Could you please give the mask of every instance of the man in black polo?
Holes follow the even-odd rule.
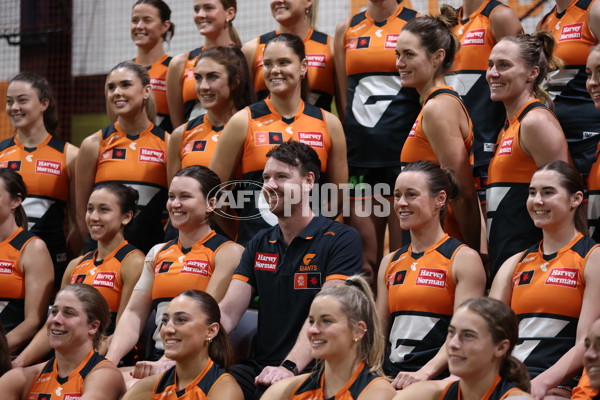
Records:
[[[232,367],[232,373],[242,388],[246,399],[257,399],[265,388],[281,379],[293,376],[308,366],[312,360],[309,343],[306,335],[308,311],[313,298],[322,288],[341,284],[349,276],[360,273],[362,262],[361,242],[358,233],[350,227],[313,214],[309,204],[310,191],[319,178],[320,161],[316,152],[309,146],[299,142],[289,141],[267,152],[268,159],[263,172],[263,191],[266,195],[271,211],[278,219],[278,225],[261,232],[249,241],[226,295],[220,304],[224,329],[230,331],[235,327],[254,296],[259,294],[258,325],[253,358]]]

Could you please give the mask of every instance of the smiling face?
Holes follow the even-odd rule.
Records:
[[[591,386],[596,389],[600,389],[600,319],[596,319],[592,324],[588,333],[585,339],[585,346],[586,350],[584,354],[584,366],[590,380]]]
[[[305,17],[306,13],[312,2],[311,0],[271,0],[270,6],[273,17],[279,24],[285,25],[300,20]]]
[[[306,176],[302,176],[299,168],[278,160],[273,157],[269,157],[263,171],[263,194],[269,204],[270,211],[278,217],[291,216],[287,214],[293,214],[293,210],[300,209],[302,202],[308,199],[308,195],[314,183],[314,175],[309,172]]]
[[[203,107],[208,110],[215,110],[229,107],[232,102],[231,95],[231,91],[229,85],[229,76],[226,67],[211,58],[203,58],[199,60],[195,70],[196,85],[195,87],[197,95]]]
[[[446,195],[445,191],[441,191],[435,196],[431,196],[427,173],[416,171],[402,172],[397,178],[394,191],[394,209],[399,219],[401,228],[407,230],[418,229],[433,223],[439,224],[439,213],[446,200]]]
[[[106,81],[106,96],[108,105],[116,116],[134,116],[142,111],[146,101],[150,95],[151,89],[150,85],[143,86],[141,81],[137,74],[132,70],[127,68],[118,68],[109,74]]]
[[[159,10],[150,4],[137,4],[132,10],[130,29],[131,38],[134,44],[139,47],[150,49],[163,41],[163,37],[170,27],[170,21],[162,22]]]
[[[280,96],[289,95],[295,93],[299,96],[301,91],[301,84],[302,78],[307,74],[307,63],[306,59],[300,60],[299,56],[287,45],[283,42],[277,41],[268,44],[263,53],[263,75],[265,83],[271,94]]]
[[[112,192],[106,189],[99,189],[92,192],[88,202],[86,214],[86,223],[92,239],[99,241],[110,241],[118,234],[123,232],[125,225],[131,221],[133,212],[123,214],[121,210],[118,197]]]
[[[580,192],[570,195],[567,191],[561,184],[561,177],[557,172],[549,170],[542,170],[535,173],[532,178],[529,189],[529,195],[527,201],[527,209],[536,227],[547,230],[562,229],[567,223],[573,223],[575,210],[581,203],[584,195]]]
[[[208,318],[201,310],[194,299],[187,296],[178,296],[170,302],[162,316],[160,331],[161,338],[164,345],[165,352],[165,356],[173,360],[178,361],[195,357],[199,354],[208,352],[208,338],[213,338],[217,335],[219,328],[218,323],[208,324],[207,322]]]
[[[398,37],[396,49],[396,67],[400,76],[402,86],[415,88],[418,90],[426,85],[435,78],[436,71],[436,67],[433,56],[428,54],[425,48],[421,44],[420,38],[416,35],[409,31],[403,30]]]
[[[491,368],[499,370],[501,361],[509,347],[509,340],[505,339],[498,343],[494,343],[486,322],[479,314],[464,307],[462,307],[455,311],[448,329],[448,333],[445,346],[448,357],[448,364],[451,374],[458,376],[462,379],[476,380],[489,372]]]
[[[199,33],[204,36],[213,37],[217,37],[226,27],[228,19],[230,22],[235,16],[235,10],[232,6],[226,10],[220,0],[194,0],[194,23],[195,23]]]
[[[520,55],[520,49],[518,44],[508,40],[501,40],[492,50],[489,57],[486,75],[486,79],[490,88],[490,96],[493,101],[511,102],[524,94],[528,95],[533,92],[533,83],[539,72],[539,67],[527,68],[524,61]]]
[[[74,292],[70,290],[62,290],[58,294],[47,319],[46,328],[50,344],[53,349],[67,351],[70,349],[77,348],[88,344],[91,348],[93,338],[97,331],[99,326],[99,321],[88,322],[88,316],[84,309],[83,303],[79,300]]]
[[[44,128],[43,117],[44,113],[48,107],[49,101],[47,100],[41,101],[37,92],[29,82],[19,81],[13,81],[8,86],[6,96],[6,112],[11,123],[15,129],[22,130],[27,130],[39,127]]]
[[[600,50],[596,49],[589,54],[586,65],[586,69],[587,77],[586,86],[587,90],[590,94],[594,103],[595,107],[600,110]]]
[[[167,211],[169,212],[170,220],[175,228],[185,231],[195,229],[202,225],[208,223],[208,212],[213,210],[212,205],[208,204],[204,195],[200,189],[200,184],[195,178],[184,176],[175,176],[172,181],[169,189],[167,205]]]

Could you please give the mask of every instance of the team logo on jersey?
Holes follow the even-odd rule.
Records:
[[[13,161],[4,161],[0,162],[0,168],[8,168],[14,170],[15,172],[19,172],[21,169],[21,161],[19,160],[15,160]]]
[[[514,137],[510,137],[502,140],[502,142],[497,154],[500,156],[505,155],[511,155],[512,153],[512,148],[514,140]]]
[[[159,164],[165,165],[165,154],[163,150],[148,148],[140,148],[139,157],[139,162],[143,162]]]
[[[427,286],[439,288],[445,288],[446,284],[447,271],[442,270],[438,269],[428,268],[420,268],[416,281],[416,286]]]
[[[419,119],[416,119],[409,133],[408,137],[415,137],[416,135],[416,131],[419,123]]]
[[[308,67],[313,68],[318,68],[322,69],[326,68],[327,58],[325,54],[306,54],[307,64],[308,62]]]
[[[92,286],[98,287],[111,288],[115,288],[116,278],[116,272],[100,272],[96,274],[92,283]]]
[[[546,280],[545,285],[555,285],[567,287],[572,288],[576,288],[577,286],[579,275],[579,270],[575,268],[555,268],[551,270],[550,274]]]
[[[184,146],[183,152],[186,154],[192,152],[204,152],[206,149],[206,145],[207,141],[205,140],[198,140],[196,141],[187,141]]]
[[[40,393],[41,394],[32,393],[28,396],[27,400],[51,400],[52,396],[52,394]],[[36,396],[37,394],[37,398]]]
[[[155,274],[158,273],[164,273],[168,272],[170,268],[173,263],[172,261],[162,261],[159,265],[155,266]]]
[[[400,285],[404,284],[405,279],[407,274],[407,270],[397,271],[393,276],[393,279],[391,283],[391,286]]]
[[[311,131],[312,132],[305,131],[301,131],[303,132],[298,132],[298,141],[307,145],[313,148],[323,148],[324,144],[323,133],[319,132]]]
[[[12,275],[13,268],[14,264],[14,261],[10,260],[0,260],[0,275]]]
[[[258,131],[254,133],[255,141],[255,145],[258,146],[268,145],[283,144],[283,136],[281,132]]]
[[[387,34],[386,36],[385,43],[384,45],[385,49],[395,49],[397,44],[397,40],[399,35],[398,33],[393,33],[395,34]]]
[[[347,50],[352,50],[369,48],[370,44],[370,36],[362,36],[358,37],[351,37],[347,39]]]
[[[318,265],[314,264],[311,264],[312,261],[316,255],[317,254],[311,253],[307,253],[303,258],[303,263],[304,265],[299,266],[299,271],[301,272],[314,271],[318,271],[319,269]]]
[[[559,39],[559,42],[562,41],[581,40],[582,38],[583,23],[575,23],[573,24],[566,25],[562,27]]]
[[[513,287],[515,287],[523,285],[528,285],[530,284],[533,277],[535,271],[534,270],[530,270],[528,271],[524,271],[514,275],[513,280]]]
[[[469,31],[466,34],[461,45],[464,46],[481,46],[485,45],[486,29],[482,28],[483,29],[477,29]]]
[[[265,253],[257,252],[255,256],[255,260],[254,267],[255,270],[270,271],[275,271],[277,268],[279,256],[278,254]]]
[[[166,92],[166,79],[151,77],[151,80],[150,80],[152,91]]]
[[[111,160],[109,159],[116,160],[124,160],[126,159],[127,151],[125,148],[112,148],[114,149],[109,149],[103,152],[103,153],[100,158],[100,161]]]
[[[63,400],[80,400],[81,396],[81,394],[79,393],[77,394],[65,394],[63,398]]]
[[[62,164],[58,162],[43,160],[37,160],[36,165],[35,172],[38,173],[47,174],[56,176],[60,176],[62,172]]]
[[[181,273],[186,273],[204,276],[209,276],[209,267],[210,265],[208,261],[204,260],[186,260],[185,264],[181,267]]]
[[[86,274],[80,274],[76,275],[73,275],[71,278],[71,283],[84,283],[84,282],[86,278]]]
[[[315,272],[311,272],[309,273],[295,273],[294,278],[294,289],[321,289],[321,273]]]

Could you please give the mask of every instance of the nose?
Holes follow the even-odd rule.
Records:
[[[396,69],[399,70],[405,67],[405,65],[404,61],[403,61],[401,56],[397,56],[396,59]]]
[[[98,218],[98,212],[95,210],[93,210],[88,212],[89,216],[89,219],[93,220],[97,220]]]
[[[310,334],[317,334],[321,331],[318,328],[316,321],[315,323],[309,324],[309,327],[307,332],[309,335],[310,337]]]
[[[542,197],[540,193],[538,192],[537,191],[533,197],[533,202],[537,204],[539,204],[543,203]]]
[[[170,333],[174,332],[174,324],[173,324],[171,319],[170,319],[161,324],[161,332]]]
[[[590,85],[597,85],[599,81],[599,74],[597,73],[593,73],[588,77],[587,82]]]
[[[460,347],[460,341],[457,334],[451,336],[449,335],[447,338],[447,346],[452,349],[456,349]]]
[[[208,81],[207,79],[201,79],[198,83],[199,88],[202,89],[207,89],[209,88]]]
[[[487,76],[497,77],[499,75],[497,70],[495,66],[490,66],[492,67],[488,67],[487,72]]]
[[[592,361],[594,361],[598,359],[598,353],[592,344],[585,350],[584,356],[585,360]]]

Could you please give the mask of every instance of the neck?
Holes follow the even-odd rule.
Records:
[[[205,40],[204,47],[209,48],[220,46],[227,46],[233,43],[229,33],[229,29],[224,29],[219,32],[218,36],[212,37],[205,36]]]
[[[17,130],[17,137],[19,141],[23,146],[28,147],[36,147],[42,143],[47,138],[49,134],[46,130],[42,119],[40,119],[37,124],[29,129],[23,130]]]
[[[278,29],[280,33],[288,33],[295,34],[302,39],[306,37],[311,28],[308,22],[308,18],[304,15],[302,18],[296,21],[292,21],[291,23],[284,25],[280,24]]]
[[[360,364],[360,360],[357,359],[355,349],[353,349],[353,356],[349,356],[346,354],[340,359],[329,359],[324,362],[324,397],[327,398],[334,397],[348,382]]]
[[[14,216],[10,215],[6,220],[1,223],[0,224],[0,242],[2,242],[9,238],[10,236],[14,234],[17,229],[19,228],[16,223],[15,220]]]
[[[505,106],[508,121],[510,121],[514,118],[517,113],[524,105],[530,101],[536,99],[531,91],[524,91],[516,98],[508,100],[503,102]]]
[[[122,231],[121,231],[108,241],[98,241],[98,249],[96,257],[97,260],[103,260],[111,253],[122,243],[125,241],[124,236]]]
[[[484,376],[478,376],[477,378],[461,379],[459,383],[462,397],[462,400],[478,400],[482,399],[498,375],[499,371],[498,368],[494,368],[488,372],[484,372]]]
[[[423,252],[435,244],[445,235],[437,216],[435,216],[435,221],[431,221],[431,223],[426,226],[410,230],[411,245],[412,252],[419,253]]]
[[[465,19],[469,17],[482,5],[485,0],[463,0],[462,9],[462,14],[461,18]]]
[[[367,13],[376,21],[381,21],[385,20],[391,16],[397,10],[400,5],[394,0],[369,0],[367,7]]]
[[[557,252],[566,246],[576,237],[578,233],[573,223],[570,226],[552,230],[543,229],[543,235],[542,250],[544,254],[552,254]]]
[[[314,217],[314,215],[310,209],[306,207],[301,214],[293,215],[289,217],[278,217],[278,224],[282,233],[284,240],[287,245],[291,244],[291,242],[311,221]]]
[[[212,230],[209,225],[208,221],[207,221],[194,228],[190,230],[185,229],[185,228],[179,231],[179,242],[183,248],[190,248],[196,243],[209,234]]]
[[[207,352],[203,350],[199,355],[188,360],[178,360],[176,363],[177,385],[179,387],[176,389],[180,390],[186,387],[197,378],[199,374],[203,371],[207,364],[209,360]]]
[[[145,109],[144,109],[133,118],[118,116],[117,122],[119,126],[126,134],[135,136],[140,134],[148,128],[151,122],[148,117],[146,113]]]
[[[297,91],[290,96],[281,97],[277,95],[271,95],[270,100],[273,107],[279,114],[286,118],[290,118],[296,115],[299,111],[302,104],[302,99],[300,93],[300,87],[298,87]]]
[[[425,101],[426,97],[430,92],[439,87],[445,86],[447,85],[444,76],[440,75],[441,76],[434,77],[424,85],[421,87],[415,87],[419,94],[422,100]]]
[[[59,349],[55,349],[56,364],[57,366],[59,376],[64,377],[69,376],[81,363],[92,349],[92,343],[90,342],[80,346],[74,346],[70,347],[64,351],[60,351]]]
[[[559,12],[559,13],[565,11],[568,6],[571,2],[573,0],[556,0],[556,11]]]
[[[146,67],[150,66],[161,59],[165,54],[163,47],[163,42],[159,41],[156,45],[151,48],[146,48],[138,47],[137,62],[142,65]]]
[[[219,109],[213,109],[207,110],[206,114],[209,122],[214,126],[224,126],[229,120],[237,111],[233,102],[229,102],[226,106]]]

